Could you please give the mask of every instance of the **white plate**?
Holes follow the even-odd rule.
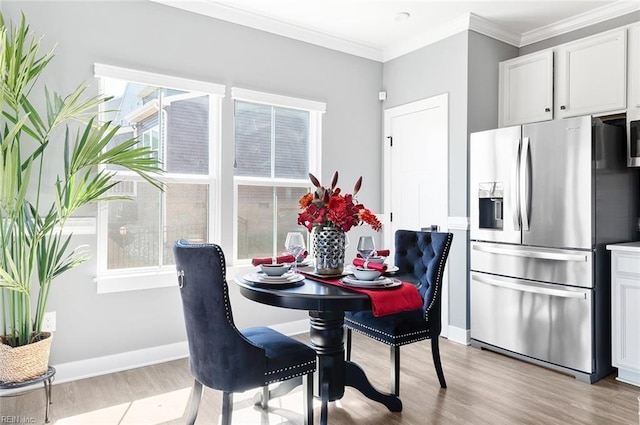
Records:
[[[387,269],[384,273],[393,273],[399,270],[399,267],[393,265],[389,265],[388,264]],[[353,274],[353,267],[357,267],[352,264],[347,264],[344,269],[345,273],[349,274]]]
[[[373,289],[383,289],[394,288],[402,285],[402,282],[396,279],[391,279],[383,277],[377,279],[373,281],[363,281],[353,278],[345,277],[340,281],[344,284],[348,286],[353,286],[354,288]]]
[[[286,272],[279,276],[271,276],[261,271],[256,271],[255,274],[260,278],[263,280],[268,281],[277,281],[285,279],[287,279],[293,276],[295,274],[290,270]]]
[[[403,283],[401,281],[382,276],[374,280],[370,281],[361,280],[347,276],[341,279],[341,281],[344,284],[356,287],[371,289],[380,289],[393,288],[401,285]]]
[[[300,274],[296,274],[288,272],[281,276],[268,276],[261,272],[254,273],[250,273],[242,277],[246,280],[252,282],[266,284],[272,284],[276,285],[281,284],[288,284],[298,282],[304,279],[304,276]]]

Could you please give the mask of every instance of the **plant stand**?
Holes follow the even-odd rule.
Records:
[[[45,407],[45,423],[49,423],[49,413],[51,401],[51,389],[52,381],[57,370],[53,367],[49,366],[47,371],[44,374],[28,380],[20,382],[0,382],[0,390],[7,389],[15,389],[24,387],[43,382],[45,391],[46,402]]]

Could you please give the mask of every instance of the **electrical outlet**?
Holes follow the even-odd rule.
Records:
[[[42,327],[42,331],[45,332],[54,332],[56,329],[56,313],[55,311],[53,312],[46,312],[43,317]]]

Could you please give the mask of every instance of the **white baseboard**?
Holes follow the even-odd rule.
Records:
[[[131,369],[188,357],[189,352],[187,342],[182,342],[132,351],[71,362],[59,364],[51,364],[57,370],[53,381],[53,385]],[[0,395],[7,395],[18,392],[24,391],[24,387],[19,389],[5,390],[0,391]],[[34,385],[43,385],[40,383]]]
[[[52,364],[56,369],[56,374],[54,380],[55,384],[67,382],[136,368],[174,360],[189,357],[188,343],[185,341],[171,344],[99,357],[59,364]],[[309,332],[309,321],[307,319],[297,321],[278,324],[270,327],[288,336]]]
[[[459,343],[465,345],[470,345],[470,330],[468,330],[449,325],[447,334],[447,338],[451,341]]]
[[[53,365],[56,369],[55,383],[62,383],[141,367],[188,357],[189,353],[187,341],[170,344],[93,358],[71,362]]]

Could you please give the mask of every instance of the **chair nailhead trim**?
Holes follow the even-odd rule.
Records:
[[[268,382],[266,383],[272,383],[277,382],[299,376],[305,375],[314,371],[315,370],[316,360],[311,361],[296,365],[267,372],[265,376]],[[274,380],[269,380],[269,376],[280,373],[284,371],[294,370],[298,370],[306,367],[306,369]]]
[[[416,335],[425,335],[410,340],[399,343],[396,342],[390,343],[386,340],[371,334],[366,334],[358,328],[351,328],[352,330],[364,335],[371,337],[374,339],[384,343],[388,345],[394,346],[403,345],[431,338],[426,334],[426,331],[421,331],[408,333],[395,336],[386,332],[383,332],[378,329],[373,328],[351,320],[345,317],[345,322],[350,322],[358,325],[357,326],[365,328],[372,332],[380,334],[385,335],[391,339],[396,339]]]
[[[447,236],[444,250],[439,263],[438,264],[438,268],[436,280],[435,291],[432,297],[432,300],[430,304],[425,310],[425,320],[429,321],[428,320],[428,316],[429,312],[432,307],[435,300],[438,295],[438,288],[441,287],[444,268],[450,247],[453,235],[450,232]]]
[[[268,375],[274,374],[289,370],[302,368],[310,365],[315,364],[315,360],[307,362],[300,364],[291,366],[267,372],[267,376]]]
[[[265,381],[265,384],[268,384],[280,382],[294,378],[300,376],[306,375],[314,372],[315,369],[314,369],[303,372],[297,373],[292,375],[288,375],[284,377],[272,380]]]
[[[238,329],[232,319],[231,308],[228,291],[228,284],[226,278],[226,267],[225,258],[223,253],[221,249],[218,245],[214,244],[214,246],[218,253],[221,262],[222,274],[224,285],[223,284],[224,298],[225,314],[228,321],[235,330],[239,330]]]

